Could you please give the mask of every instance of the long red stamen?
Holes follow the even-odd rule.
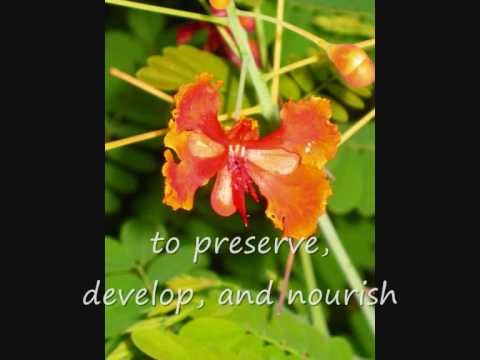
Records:
[[[238,145],[234,146],[230,144],[229,151],[229,160],[228,164],[232,179],[232,190],[233,202],[237,210],[240,214],[243,222],[245,226],[248,226],[248,216],[246,212],[245,199],[245,191],[258,203],[259,199],[253,186],[253,183],[246,169],[245,148]]]
[[[233,191],[233,202],[236,208],[240,214],[242,219],[243,224],[247,227],[248,225],[245,202],[244,190],[242,186],[238,184],[237,183],[236,185],[234,180]]]
[[[256,203],[260,203],[258,202],[260,201],[256,192],[253,186],[253,183],[251,179],[249,177],[248,179],[248,191],[250,195]]]

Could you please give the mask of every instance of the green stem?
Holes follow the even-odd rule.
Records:
[[[246,58],[242,60],[240,76],[236,102],[234,115],[233,118],[237,121],[238,121],[240,117],[240,113],[242,105],[243,98],[245,87],[247,68],[248,58]]]
[[[322,232],[326,239],[328,245],[337,260],[340,267],[346,278],[349,285],[355,292],[359,305],[362,304],[361,307],[363,313],[368,323],[373,335],[375,336],[375,312],[374,308],[364,303],[361,299],[364,292],[364,285],[359,275],[345,250],[335,229],[328,215],[325,214],[319,218],[318,222]]]
[[[243,60],[248,59],[247,65],[247,69],[256,92],[262,111],[263,116],[265,117],[267,121],[271,120],[278,121],[278,109],[275,105],[271,103],[270,96],[266,83],[263,80],[260,72],[253,57],[248,41],[248,37],[245,31],[239,21],[234,1],[230,1],[227,7],[228,18],[231,31],[238,45]]]
[[[303,270],[307,287],[309,293],[318,288],[316,281],[311,258],[310,254],[305,251],[304,246],[301,246],[300,252]],[[324,336],[329,336],[329,332],[325,317],[320,304],[317,306],[310,306],[311,311],[312,315],[312,319],[314,327],[318,329]]]
[[[273,64],[274,78],[273,76],[271,87],[272,102],[277,104],[278,100],[279,92],[279,86],[280,76],[278,72],[280,68],[282,48],[283,42],[283,25],[282,25],[284,14],[285,0],[277,0],[277,21],[275,37]]]
[[[180,10],[159,6],[145,4],[131,1],[123,0],[105,0],[105,3],[108,4],[126,7],[141,10],[173,16],[179,17],[186,18],[199,21],[204,21],[220,25],[227,25],[226,19],[218,17],[192,12]]]
[[[256,31],[259,45],[261,65],[262,69],[266,69],[268,64],[268,53],[266,39],[265,31],[263,22],[260,18],[256,17],[255,19],[256,27]],[[261,14],[261,10],[259,5],[254,8],[254,13],[257,14]]]

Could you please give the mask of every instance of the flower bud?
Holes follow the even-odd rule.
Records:
[[[375,81],[375,66],[364,50],[357,46],[353,45],[334,45],[327,50],[327,54],[337,70],[349,86],[356,88],[365,87],[371,84]]]
[[[216,9],[218,10],[222,10],[226,8],[230,1],[231,0],[209,0],[211,6]]]
[[[255,25],[255,20],[251,17],[244,16],[240,16],[239,19],[240,23],[245,30],[249,33],[255,31],[256,23]]]

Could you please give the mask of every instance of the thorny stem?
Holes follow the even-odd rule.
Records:
[[[279,73],[281,58],[282,46],[283,42],[282,39],[283,31],[283,27],[282,23],[284,15],[284,7],[285,3],[284,0],[277,0],[277,21],[275,39],[274,55],[274,59],[273,70],[274,74],[271,87],[271,96],[273,104],[277,104],[279,91],[279,79],[280,81]]]
[[[318,223],[330,249],[331,249],[336,259],[350,286],[355,292],[359,305],[362,304],[361,308],[365,316],[373,335],[375,336],[375,312],[374,308],[361,301],[362,295],[365,290],[359,275],[345,250],[337,233],[327,213],[319,218]]]
[[[307,253],[303,245],[300,250],[300,254],[301,258],[303,271],[307,287],[309,293],[318,288],[316,281],[311,258],[310,254]],[[319,330],[324,336],[329,336],[329,331],[324,314],[320,303],[316,306],[310,305],[312,317],[313,326]]]
[[[243,60],[248,58],[247,69],[256,92],[262,111],[263,116],[269,121],[273,120],[274,121],[278,119],[278,111],[275,105],[274,107],[270,101],[269,92],[265,82],[262,80],[261,75],[252,54],[246,33],[239,21],[234,1],[230,1],[227,8],[228,17],[230,28],[237,43]]]

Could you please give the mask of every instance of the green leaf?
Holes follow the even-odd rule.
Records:
[[[344,83],[345,87],[351,91],[355,93],[361,97],[366,98],[371,98],[373,94],[373,86],[371,85],[366,87],[358,88],[354,88],[349,86]]]
[[[127,271],[133,268],[135,264],[134,260],[126,249],[121,243],[111,237],[105,236],[105,268],[107,273],[125,271]]]
[[[156,55],[152,56],[147,59],[147,65],[141,68],[137,73],[138,78],[163,91],[176,90],[182,85],[186,83],[194,82],[197,75],[204,72],[207,72],[213,75],[214,79],[223,81],[223,85],[220,91],[223,101],[223,111],[232,111],[235,106],[236,95],[238,88],[238,70],[233,68],[226,60],[206,51],[201,50],[189,45],[183,45],[176,47],[165,47],[162,55]],[[248,86],[244,99],[243,106],[250,106],[249,97],[252,93]]]
[[[120,238],[126,250],[130,253],[132,258],[136,260],[139,264],[144,265],[150,261],[155,255],[152,248],[153,242],[149,240],[155,237],[156,232],[159,232],[159,237],[168,238],[167,232],[165,228],[162,224],[156,224],[139,219],[132,218],[125,222],[120,229]]]
[[[254,332],[260,334],[266,334],[268,325],[268,308],[264,306],[260,306],[253,304],[243,303],[240,305],[234,306],[232,311],[228,313],[224,313],[223,318],[234,322],[243,327],[247,331]]]
[[[328,99],[330,101],[332,112],[332,118],[334,121],[341,122],[347,122],[349,119],[349,114],[346,108],[335,100],[328,96],[319,93],[317,96]]]
[[[112,288],[117,290],[121,289],[124,292],[129,292],[132,288],[137,290],[141,288],[145,287],[145,285],[142,281],[137,275],[132,272],[127,273],[114,273],[108,274],[105,278],[105,289]]]
[[[326,353],[327,353],[326,359],[331,360],[353,360],[353,352],[348,342],[344,338],[338,337],[334,337],[329,339]]]
[[[159,193],[154,193],[150,192],[146,194],[138,196],[134,199],[133,205],[132,205],[136,216],[141,219],[150,222],[165,222],[169,219],[174,218],[178,213],[171,208],[162,203],[162,195]],[[163,184],[159,183],[158,186],[163,188]]]
[[[197,72],[190,68],[173,61],[170,57],[164,56],[155,55],[148,58],[147,61],[148,66],[154,70],[159,72],[163,72],[168,71],[170,75],[174,75],[176,80],[178,80],[178,84],[180,85],[186,82],[190,82],[194,80]]]
[[[126,167],[127,168],[135,172],[142,173],[149,173],[154,171],[157,167],[157,161],[155,157],[148,152],[130,147],[126,148],[119,148],[106,152],[106,158]]]
[[[131,343],[126,341],[122,341],[106,358],[106,360],[133,360],[135,355],[134,350],[132,347]]]
[[[364,184],[358,207],[359,212],[364,216],[371,216],[375,215],[375,138],[375,125],[372,123],[367,126],[361,131],[359,133],[356,139],[352,138],[352,142],[350,146],[356,147],[360,154],[360,160],[363,165],[363,172],[362,172]]]
[[[291,72],[291,75],[301,88],[304,92],[309,93],[314,89],[315,83],[313,79],[313,75],[311,72],[309,67],[302,67]],[[300,57],[294,54],[290,54],[288,58],[291,64],[302,59]]]
[[[149,267],[147,271],[148,276],[152,281],[157,280],[161,284],[162,284],[178,275],[184,274],[194,267],[193,260],[194,246],[188,245],[181,245],[178,251],[174,254],[167,254],[157,255],[155,259]]]
[[[105,214],[110,215],[117,213],[120,210],[121,206],[121,201],[119,197],[112,191],[108,188],[106,186],[105,191]]]
[[[316,16],[313,21],[316,26],[326,31],[337,33],[341,35],[357,35],[369,38],[375,37],[375,28],[373,24],[365,21],[359,16],[351,14],[328,14],[324,15]]]
[[[332,254],[322,257],[320,253],[315,253],[313,256],[313,263],[315,270],[316,276],[318,280],[319,284],[319,288],[325,291],[328,289],[331,289],[331,291],[340,290],[344,290],[347,286],[345,278],[340,268],[336,259]]]
[[[282,66],[288,64],[288,58],[289,54],[295,54],[301,58],[305,58],[309,47],[312,46],[312,42],[297,34],[290,31],[284,31],[283,35],[282,58]],[[285,5],[285,20],[309,32],[315,32],[315,29],[313,25],[311,9],[305,8],[289,1]]]
[[[178,89],[184,82],[181,78],[177,77],[174,73],[164,71],[160,71],[155,68],[151,67],[146,67],[139,70],[136,75],[139,79],[157,88],[165,91],[174,90]]]
[[[137,305],[134,301],[128,301],[125,306],[117,302],[113,305],[109,306],[105,306],[105,338],[111,338],[117,336],[121,334],[137,321],[141,319],[143,315],[142,308]]]
[[[349,116],[348,112],[343,105],[332,99],[330,99],[331,106],[332,110],[332,119],[339,122],[346,122],[349,120]]]
[[[292,78],[287,75],[284,75],[280,77],[279,86],[279,91],[281,96],[286,99],[290,100],[296,100],[300,99],[301,95],[301,90],[299,86]]]
[[[177,337],[173,334],[164,330],[152,328],[153,329],[144,329],[133,332],[131,336],[134,344],[143,352],[154,359],[165,360],[187,360],[192,359],[189,355],[187,350],[178,342]]]
[[[185,289],[189,288],[194,290],[195,292],[214,287],[220,286],[223,282],[217,278],[211,277],[197,277],[186,275],[180,275],[172,279],[167,282],[167,286],[173,290],[176,291],[180,289]]]
[[[327,86],[327,90],[339,101],[347,106],[357,110],[361,110],[365,108],[365,102],[357,94],[343,86],[336,83],[329,83]]]
[[[332,183],[333,195],[329,200],[328,205],[331,210],[337,214],[345,214],[353,210],[360,201],[363,186],[362,171],[362,165],[359,161],[359,156],[357,152],[342,146],[339,150],[336,156],[327,166],[336,178]]]
[[[204,317],[193,320],[188,323],[181,329],[179,334],[181,337],[185,337],[205,345],[212,348],[220,347],[226,350],[230,350],[241,341],[246,332],[243,329],[233,322],[221,319]]]
[[[170,117],[171,105],[165,102],[161,101],[157,98],[140,90],[130,86],[128,91],[123,92],[115,108],[116,114],[121,115],[123,120],[119,124],[124,124],[126,123],[131,126],[135,126],[137,124],[143,127],[145,129],[131,135],[139,134],[146,131],[165,127]]]
[[[146,46],[153,47],[155,43],[157,36],[159,35],[165,24],[165,18],[163,15],[144,11],[129,9],[127,13],[127,21],[129,26],[134,34],[144,42]]]
[[[106,186],[116,191],[124,194],[131,193],[135,192],[138,187],[138,181],[136,177],[127,171],[120,167],[109,162],[105,162],[105,182]]]
[[[297,350],[302,353],[314,353],[325,346],[326,340],[320,333],[303,319],[285,309],[282,314],[273,316],[271,323],[267,331],[267,335],[273,338],[277,341],[285,344]]]
[[[306,8],[323,11],[327,8],[337,11],[345,11],[363,14],[363,15],[373,17],[375,10],[375,0],[354,0],[356,1],[348,0],[290,0],[290,2]]]
[[[361,311],[353,311],[349,317],[350,323],[352,329],[359,346],[361,350],[361,354],[370,357],[375,357],[375,339],[370,331],[369,326],[364,317]]]
[[[332,183],[333,195],[329,200],[328,206],[331,211],[336,214],[345,214],[353,210],[357,210],[362,216],[371,216],[375,215],[375,127],[374,123],[369,123],[343,145],[338,151],[337,155],[332,161],[327,164],[327,168],[332,172],[336,179]]]
[[[108,274],[105,279],[105,289],[115,288],[115,297],[110,298],[109,301],[117,300],[113,305],[105,305],[105,338],[111,338],[121,334],[137,321],[141,319],[145,310],[145,307],[137,305],[134,300],[134,296],[124,305],[120,303],[119,291],[121,290],[124,297],[133,289],[137,290],[144,288],[145,286],[138,276],[137,276],[132,273],[125,273],[121,274]]]
[[[130,73],[135,72],[136,64],[141,62],[146,56],[145,49],[139,39],[125,32],[124,31],[108,31],[105,36],[105,96],[106,108],[110,109],[115,107],[116,99],[121,92],[128,88],[127,84],[109,75],[109,68],[116,67],[125,72]]]
[[[281,350],[277,347],[273,346],[265,346],[263,352],[264,359],[269,360],[290,360],[293,358],[286,355],[285,351]]]
[[[375,226],[372,220],[359,217],[351,217],[335,217],[335,225],[342,242],[354,264],[358,268],[368,270],[373,269],[375,265]]]
[[[201,238],[205,237],[209,237],[213,239],[218,236],[224,235],[215,228],[215,227],[203,220],[198,218],[194,218],[189,220],[189,226],[185,229],[186,231],[185,238],[184,236],[185,241],[194,241],[197,237]]]
[[[244,6],[251,7],[253,7],[252,8],[261,4],[263,0],[237,0],[236,3],[237,3]]]

